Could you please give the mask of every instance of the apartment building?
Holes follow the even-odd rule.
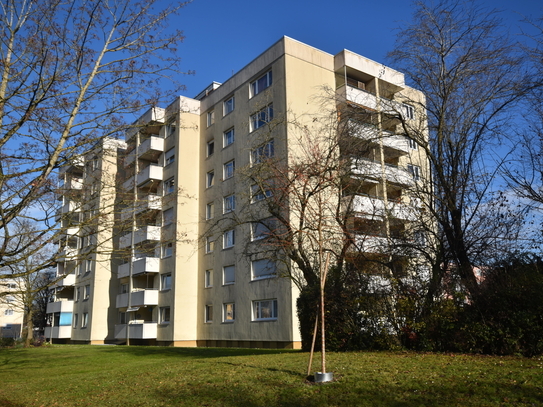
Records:
[[[350,129],[353,136],[367,140],[365,152],[340,151],[351,158],[353,177],[357,179],[357,193],[351,199],[354,222],[363,243],[353,245],[358,250],[374,256],[392,256],[383,242],[395,238],[394,231],[408,229],[416,206],[409,192],[427,171],[426,160],[415,142],[401,135],[401,122],[397,118],[415,119],[417,107],[403,102],[408,99],[424,102],[423,96],[405,85],[403,74],[347,50],[334,56],[285,36],[224,83],[213,83],[193,99],[180,96],[167,107],[152,107],[127,131],[125,142],[110,139],[62,171],[61,209],[59,215],[63,227],[58,239],[67,254],[58,265],[58,272],[62,277],[48,312],[54,315],[52,327],[45,333],[54,340],[75,343],[118,343],[181,346],[212,346],[300,348],[300,336],[296,311],[297,287],[291,279],[281,277],[285,263],[269,256],[269,247],[259,253],[256,241],[264,237],[251,223],[248,213],[269,217],[262,203],[274,192],[256,187],[242,172],[269,158],[287,158],[297,154],[296,130],[323,114],[323,103],[317,101],[326,88],[335,94],[325,102]],[[339,113],[345,106],[361,112],[356,120],[347,120]],[[382,234],[364,232],[368,227],[383,229]]]
[[[0,282],[0,338],[12,338],[16,339],[21,337],[24,318],[24,313],[20,303],[17,299],[17,292],[21,290],[16,279],[2,279]]]

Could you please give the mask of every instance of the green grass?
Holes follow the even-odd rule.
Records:
[[[100,346],[58,346],[30,349],[0,349],[0,406],[233,406],[312,406],[539,406],[543,405],[543,358],[526,358],[399,352],[328,353],[328,370],[334,372],[335,382],[318,385],[306,381],[308,354],[292,351],[241,349],[204,349]],[[313,371],[319,370],[319,355],[316,355]]]

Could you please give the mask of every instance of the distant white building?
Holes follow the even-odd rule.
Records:
[[[22,330],[24,319],[24,313],[20,308],[15,306],[18,287],[16,280],[10,279],[2,279],[0,282],[0,338],[12,338],[16,339],[21,337]]]

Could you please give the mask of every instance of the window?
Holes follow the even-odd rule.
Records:
[[[223,306],[223,322],[234,322],[235,318],[235,303],[224,303]]]
[[[274,141],[272,140],[267,143],[251,151],[251,164],[253,165],[258,164],[274,156]]]
[[[204,285],[207,289],[208,288],[213,286],[213,280],[212,282],[213,276],[213,270],[211,269],[209,269],[205,271],[205,276]]]
[[[252,203],[263,200],[273,195],[272,191],[269,189],[264,190],[257,185],[253,185],[251,188],[251,201]]]
[[[271,299],[269,300],[263,300],[253,301],[253,320],[257,321],[258,320],[268,320],[277,319],[277,299]]]
[[[167,124],[166,129],[166,137],[168,137],[174,134],[176,129],[176,126],[175,121],[171,121],[171,122]]]
[[[169,324],[170,322],[170,307],[160,307],[159,311],[160,317],[160,323],[163,324]]]
[[[85,273],[90,273],[92,269],[92,259],[88,258],[85,261]]]
[[[406,104],[404,104],[402,105],[404,112],[404,118],[407,119],[411,119],[411,120],[415,118],[414,107],[410,105]]]
[[[231,229],[224,232],[223,239],[223,249],[230,248],[234,246],[235,242],[235,229]]]
[[[412,177],[415,181],[419,181],[420,179],[420,167],[415,165],[409,164],[408,164],[407,168]]]
[[[128,283],[124,283],[120,285],[120,292],[121,294],[125,294],[128,293],[129,285]]]
[[[170,273],[166,274],[162,274],[161,277],[161,290],[167,290],[171,289],[172,274]]]
[[[171,178],[170,178],[164,182],[164,195],[166,195],[174,192],[175,190],[175,182],[173,177]]]
[[[85,300],[89,299],[90,295],[90,285],[85,285],[84,290],[84,298]]]
[[[211,171],[207,173],[206,180],[206,187],[212,187],[214,184],[214,171]]]
[[[207,127],[208,127],[214,124],[215,119],[214,116],[214,111],[212,111],[207,113]]]
[[[214,216],[214,203],[208,203],[206,206],[206,219],[208,220],[213,218]]]
[[[273,120],[273,104],[270,104],[250,117],[250,130],[251,132],[263,126],[272,120]]]
[[[235,266],[231,265],[232,266],[227,266],[223,267],[223,285],[235,284]]]
[[[234,128],[231,128],[223,133],[223,148],[233,144],[234,140]]]
[[[235,161],[233,160],[224,164],[223,169],[223,180],[229,179],[229,178],[233,177],[234,173],[235,165]]]
[[[258,222],[253,222],[251,225],[251,240],[253,241],[263,239],[271,235],[271,231],[275,229],[275,220],[271,218],[265,219]]]
[[[76,289],[75,296],[75,301],[79,301],[81,298],[81,287],[77,287]]]
[[[173,254],[173,243],[171,242],[169,243],[167,243],[162,246],[162,258],[164,258],[171,257]]]
[[[17,284],[15,283],[7,283],[6,285],[8,289],[17,289]]]
[[[233,96],[228,99],[224,101],[223,106],[223,115],[225,116],[234,110],[235,104],[235,100]]]
[[[206,305],[205,308],[205,322],[208,323],[212,322],[213,320],[213,306],[211,305]]]
[[[214,241],[209,238],[210,237],[206,238],[205,252],[208,253],[212,253],[214,250]]]
[[[412,139],[408,137],[407,139],[408,141],[409,148],[413,150],[417,150],[418,148],[418,144]]]
[[[214,140],[212,140],[207,143],[207,147],[206,156],[209,157],[213,155],[214,153]]]
[[[4,315],[6,316],[10,316],[14,315],[14,313],[13,309],[7,309],[4,311]]]
[[[254,97],[255,96],[272,85],[272,71],[270,70],[262,76],[250,84],[250,97]]]
[[[81,328],[86,328],[88,324],[88,313],[83,313],[82,315]]]
[[[235,210],[235,195],[233,194],[230,195],[223,198],[223,213],[226,213],[231,212]]]
[[[275,262],[268,259],[262,259],[260,260],[256,260],[251,262],[252,279],[254,280],[258,279],[271,278],[276,276],[276,267]]]
[[[77,328],[78,324],[78,315],[77,313],[73,315],[72,327],[75,328]]]
[[[175,148],[172,148],[165,153],[165,157],[164,166],[167,166],[175,162]]]
[[[119,312],[119,324],[126,324],[127,322],[127,313],[125,312]]]
[[[5,300],[7,303],[11,303],[15,301],[15,297],[11,295],[7,295],[5,298]]]
[[[162,212],[162,226],[166,226],[172,223],[173,223],[174,213],[173,208],[170,208]]]

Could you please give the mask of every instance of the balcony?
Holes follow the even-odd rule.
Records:
[[[64,216],[69,213],[74,212],[80,212],[80,207],[81,207],[79,202],[71,201],[69,201],[66,203],[60,208],[56,211],[55,218],[56,222],[59,222],[62,218]]]
[[[45,338],[50,339],[48,338],[61,339],[71,338],[71,333],[72,327],[70,326],[55,326],[53,327],[45,327],[45,331],[44,334]]]
[[[150,241],[159,241],[161,238],[161,227],[157,226],[146,226],[135,231],[134,240],[133,244],[139,244],[143,242]],[[119,238],[119,247],[122,249],[131,246],[132,242],[131,232]]]
[[[143,129],[150,130],[154,127],[158,127],[164,123],[165,111],[163,108],[157,107],[152,107],[147,111],[135,122],[133,126],[126,134],[126,141],[130,140],[133,137],[137,134],[139,130]]]
[[[404,113],[404,109],[402,104],[398,102],[378,96],[365,90],[355,87],[347,85],[342,85],[338,90],[339,95],[348,101],[375,111],[380,111],[389,114],[395,115]]]
[[[386,164],[383,171],[381,163],[367,159],[353,158],[352,160],[351,169],[353,174],[361,178],[366,178],[367,181],[377,183],[381,181],[384,175],[387,181],[387,182],[399,185],[403,187],[413,187],[415,184],[413,177],[408,171],[400,167],[388,164]]]
[[[55,284],[50,287],[52,288],[59,288],[73,286],[75,285],[75,273],[71,273],[71,274],[66,275],[62,278],[58,280]]]
[[[130,339],[156,339],[157,335],[157,328],[158,324],[155,322],[142,322],[137,320],[132,322],[129,324],[123,324],[115,325],[115,339],[127,339],[127,326],[128,328],[128,334]]]
[[[132,262],[132,275],[135,276],[140,274],[153,273],[158,273],[160,266],[160,259],[152,257],[145,257],[143,258],[137,259]],[[118,266],[118,278],[122,278],[130,276],[130,263],[126,263]]]
[[[145,160],[152,161],[156,161],[160,155],[164,150],[164,139],[160,137],[155,136],[151,136],[140,144],[138,148],[138,157]],[[127,166],[131,165],[135,162],[136,154],[136,150],[133,150],[125,159],[124,163],[126,167]]]
[[[76,258],[78,252],[78,248],[67,247],[65,247],[59,252],[57,261],[62,262],[73,260]]]
[[[401,135],[396,135],[390,132],[382,131],[380,137],[378,129],[374,126],[368,124],[356,122],[352,120],[349,120],[348,127],[350,134],[355,137],[377,144],[381,142],[386,149],[397,151],[391,155],[395,156],[404,155],[409,153],[409,147],[407,138]]]
[[[131,292],[131,300],[130,307],[158,306],[158,289],[137,289]],[[118,294],[116,300],[116,308],[128,308],[128,301],[129,293]]]
[[[121,220],[125,221],[131,218],[133,213],[136,215],[142,212],[153,211],[160,211],[162,208],[162,199],[160,196],[151,194],[144,197],[136,202],[135,208],[131,206],[124,208],[121,212]]]
[[[48,314],[55,313],[69,313],[73,312],[74,301],[72,300],[63,300],[59,301],[49,302],[47,305],[46,313]]]
[[[362,195],[357,195],[353,197],[349,196],[344,198],[346,204],[352,200],[352,206],[351,211],[361,214],[370,215],[367,217],[371,219],[378,218],[384,218],[386,214],[384,200],[379,198]],[[411,206],[396,202],[388,201],[386,206],[389,216],[399,219],[409,221],[415,221],[417,217],[418,209]]]
[[[163,168],[160,166],[155,164],[151,164],[145,168],[138,173],[136,178],[136,182],[138,187],[142,187],[149,183],[158,182],[162,181],[163,175]],[[134,177],[132,177],[123,183],[123,188],[126,190],[131,190],[134,186]]]
[[[70,162],[60,168],[59,173],[60,174],[70,173],[74,173],[83,174],[84,162],[84,158],[82,156],[74,158],[71,162]]]

